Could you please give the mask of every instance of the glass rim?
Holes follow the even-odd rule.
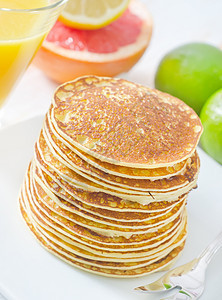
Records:
[[[59,0],[54,3],[41,7],[32,8],[28,9],[21,9],[17,8],[19,9],[14,8],[16,9],[10,8],[1,8],[0,6],[0,12],[19,12],[17,13],[22,12],[22,13],[27,12],[37,12],[49,10],[59,6],[68,1],[69,0]]]

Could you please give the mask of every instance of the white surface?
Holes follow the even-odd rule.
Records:
[[[33,152],[33,147],[43,119],[38,117],[8,128],[0,133],[1,146],[0,151],[0,292],[12,300],[75,300],[83,299],[100,300],[143,300],[147,299],[152,300],[159,298],[133,291],[134,287],[151,281],[158,278],[161,273],[134,279],[112,279],[94,275],[74,268],[56,258],[39,245],[21,218],[17,199],[19,188],[23,179],[24,173]],[[201,160],[201,169],[198,189],[191,192],[188,202],[189,230],[188,239],[182,256],[176,264],[181,264],[190,260],[197,256],[222,228],[222,220],[221,216],[222,208],[222,167],[215,162],[199,149]],[[220,251],[210,264],[207,275],[206,291],[200,300],[222,299],[221,281],[222,277],[221,267],[222,263],[222,251]]]
[[[127,73],[118,76],[143,84],[147,85],[152,87],[155,72],[159,62],[164,55],[171,49],[184,43],[196,41],[207,42],[217,46],[222,46],[222,20],[221,16],[222,8],[222,0],[142,0],[147,6],[153,17],[154,27],[153,33],[150,45],[142,59]],[[48,79],[41,71],[31,66],[26,73],[12,95],[8,102],[6,118],[6,123],[12,123],[22,119],[26,119],[38,115],[44,114],[48,108],[52,96],[57,84]]]

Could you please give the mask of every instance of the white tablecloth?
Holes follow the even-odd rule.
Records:
[[[119,75],[121,77],[153,87],[154,74],[160,60],[166,52],[175,47],[184,43],[196,41],[201,42],[207,42],[218,46],[222,46],[222,0],[143,0],[147,6],[153,17],[154,26],[153,30],[153,34],[150,45],[143,57],[128,73]],[[11,124],[46,112],[49,106],[52,96],[57,84],[49,79],[39,70],[35,67],[31,65],[11,95],[7,104],[5,115],[5,120],[6,124]]]

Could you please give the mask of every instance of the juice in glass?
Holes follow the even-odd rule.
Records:
[[[1,107],[18,78],[21,76],[31,61],[42,42],[47,32],[46,26],[44,25],[47,21],[48,16],[44,11],[40,13],[38,11],[29,13],[27,13],[27,9],[40,8],[49,5],[49,0],[0,0],[0,7],[5,9],[0,11],[0,107]],[[14,9],[12,10],[7,10],[8,9]]]

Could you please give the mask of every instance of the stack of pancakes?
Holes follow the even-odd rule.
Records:
[[[41,244],[51,252],[70,264],[85,270],[106,276],[121,277],[132,277],[139,276],[167,267],[177,258],[184,246],[187,233],[187,221],[186,204],[188,192],[195,187],[199,169],[199,160],[196,148],[202,129],[200,121],[194,111],[178,99],[158,91],[120,79],[103,78],[94,76],[86,76],[60,86],[55,93],[53,101],[47,114],[39,137],[35,147],[34,156],[27,171],[20,195],[20,206],[24,219]]]

